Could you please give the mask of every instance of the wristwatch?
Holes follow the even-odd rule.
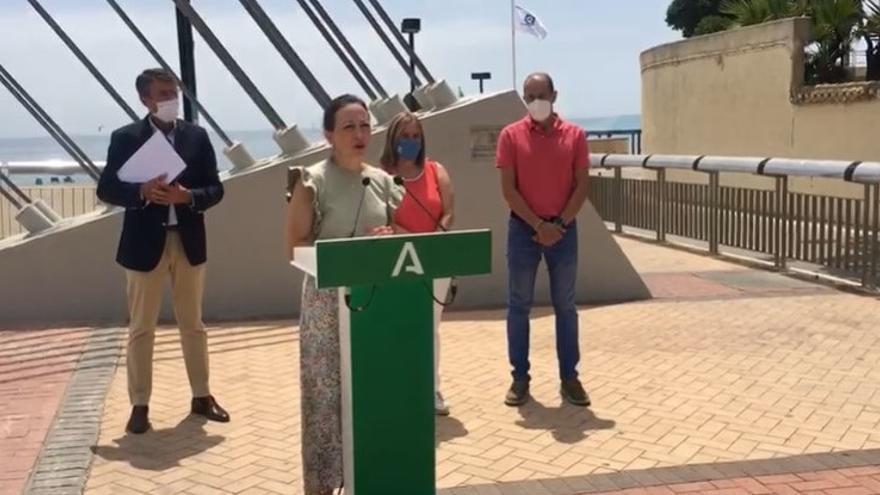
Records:
[[[565,228],[566,226],[564,221],[561,216],[556,216],[551,219],[551,222],[556,225],[560,227]]]

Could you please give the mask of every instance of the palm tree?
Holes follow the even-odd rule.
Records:
[[[807,0],[726,0],[722,6],[721,12],[733,18],[735,23],[741,26],[747,26],[790,17],[805,15],[807,8]]]
[[[816,46],[813,52],[808,55],[807,68],[807,82],[812,83],[838,83],[846,80],[846,62],[850,54],[850,49],[856,34],[856,29],[863,19],[862,0],[810,0],[809,4],[808,13],[812,19],[813,31],[816,41]]]

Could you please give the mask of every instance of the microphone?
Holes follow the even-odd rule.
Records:
[[[405,182],[403,178],[399,175],[394,177],[394,183],[397,185],[402,187],[409,197],[413,199],[426,215],[433,220],[435,225],[435,229],[438,229],[448,233],[448,229],[443,226],[440,222],[440,219],[435,219],[431,212],[427,208],[417,197],[417,196],[409,192],[409,191],[405,186]]]
[[[355,237],[357,230],[358,225],[367,190],[372,180],[368,177],[363,177],[361,183],[363,187],[361,198],[357,209],[353,228],[351,233],[349,237]]]

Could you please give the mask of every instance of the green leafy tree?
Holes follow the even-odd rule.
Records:
[[[806,74],[808,83],[837,83],[844,82],[847,78],[846,65],[854,39],[864,17],[864,12],[862,6],[862,0],[810,0],[808,11],[812,21],[816,45],[812,52],[808,53],[807,68]]]
[[[807,1],[779,0],[727,0],[722,4],[721,12],[733,18],[735,24],[742,26],[748,26],[781,19],[805,15],[808,9]]]
[[[808,48],[806,68],[807,83],[837,83],[847,80],[847,63],[853,42],[860,38],[866,43],[867,80],[880,80],[880,0],[673,0],[667,11],[666,22],[673,28],[681,31],[685,37],[722,31],[735,26],[747,26],[797,16],[810,16],[815,42]]]
[[[700,21],[695,29],[694,35],[704,35],[724,31],[730,29],[733,25],[733,20],[729,17],[718,15],[705,17]]]
[[[687,38],[698,34],[697,29],[701,22],[705,19],[714,16],[722,16],[720,9],[723,0],[673,0],[667,10],[666,19],[666,23],[672,28],[682,32],[683,36]]]

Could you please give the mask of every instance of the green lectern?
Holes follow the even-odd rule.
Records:
[[[434,293],[434,279],[488,274],[491,270],[491,233],[488,229],[439,233],[317,241],[314,247],[295,248],[293,265],[316,278],[318,289],[337,288],[339,295],[344,471],[345,495],[435,495],[435,448],[433,348],[434,303],[446,296]]]

